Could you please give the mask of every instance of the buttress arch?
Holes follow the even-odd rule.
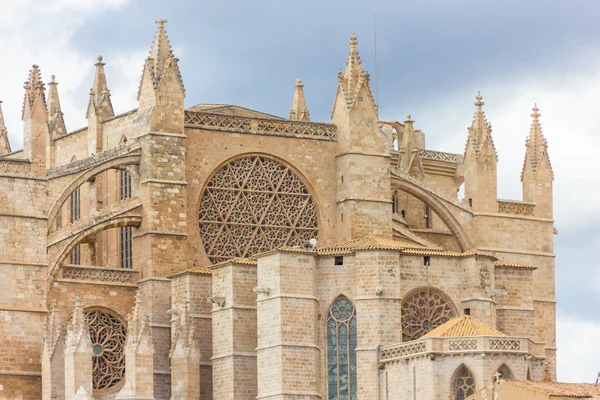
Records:
[[[421,201],[430,207],[440,218],[454,236],[462,252],[474,248],[472,240],[462,225],[446,205],[434,194],[420,186],[403,178],[399,175],[391,173],[391,186],[392,190],[399,190],[408,193]]]
[[[141,154],[128,154],[98,165],[90,169],[79,175],[74,179],[61,191],[48,215],[47,229],[47,233],[50,234],[54,223],[62,206],[69,198],[74,191],[84,183],[103,172],[108,170],[131,165],[139,165],[141,158]]]
[[[90,227],[82,231],[76,235],[68,239],[67,245],[63,245],[49,266],[49,271],[47,277],[47,282],[50,289],[61,265],[65,260],[73,249],[87,238],[105,230],[122,227],[140,227],[142,220],[142,215],[127,214],[125,215],[117,216]]]

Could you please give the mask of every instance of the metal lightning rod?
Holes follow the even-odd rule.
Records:
[[[377,47],[376,24],[376,13],[377,12],[373,11],[374,33],[374,48],[375,68],[375,72],[376,100],[375,98],[376,104],[377,116],[379,119],[379,82],[377,56]]]

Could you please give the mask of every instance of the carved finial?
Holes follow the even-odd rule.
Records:
[[[101,55],[97,56],[97,62],[94,64],[96,68],[94,80],[92,87],[90,91],[90,96],[94,96],[89,101],[86,118],[91,118],[90,110],[94,110],[94,115],[96,118],[105,119],[114,116],[114,111],[110,97],[110,92],[109,92],[104,68],[105,64]]]
[[[296,81],[296,86],[302,85],[302,80],[299,78],[297,78]]]
[[[525,175],[525,169],[529,167],[535,172],[537,172],[538,168],[542,162],[543,158],[547,158],[550,175],[553,180],[553,172],[548,153],[548,146],[547,141],[544,136],[541,124],[539,118],[541,114],[536,102],[532,109],[533,113],[531,114],[532,122],[529,135],[526,140],[526,153],[521,176],[522,182]]]
[[[75,306],[77,307],[81,307],[81,297],[80,293],[77,293],[76,295],[75,302]]]
[[[541,115],[539,112],[539,108],[537,107],[537,103],[534,103],[534,107],[532,108],[533,114],[531,114],[531,117],[536,121],[538,121]]]
[[[25,94],[25,98],[24,102],[22,118],[23,118],[25,114],[25,107],[29,107],[29,110],[32,110],[34,105],[39,98],[45,108],[46,104],[45,91],[44,83],[43,83],[40,70],[38,65],[34,64],[29,72],[28,79],[24,84]]]
[[[410,123],[414,122],[411,118],[411,114],[407,114],[406,119],[405,123],[406,122],[412,122]]]
[[[167,19],[159,19],[161,20],[156,20],[155,22],[158,26],[160,28],[164,28],[164,25],[169,22],[168,21]]]
[[[480,93],[480,91],[478,91],[476,98],[477,101],[473,104],[479,108],[483,108],[482,107],[485,103],[481,100],[483,100],[483,98]]]
[[[352,49],[356,49],[357,47],[358,42],[357,37],[356,37],[354,32],[352,32],[352,34],[350,38],[349,44],[351,48]]]
[[[290,111],[290,115],[289,119],[292,120],[310,121],[309,112],[307,108],[304,92],[304,85],[299,77],[296,81],[294,94],[292,107]]]

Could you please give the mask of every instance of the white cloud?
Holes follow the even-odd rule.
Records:
[[[525,150],[524,143],[529,131],[533,104],[537,102],[540,109],[542,127],[549,144],[549,154],[555,175],[554,190],[554,205],[556,225],[559,230],[571,230],[587,224],[592,220],[600,220],[600,209],[596,200],[600,197],[600,186],[592,184],[598,181],[597,174],[600,169],[600,136],[597,131],[600,121],[597,105],[600,100],[600,54],[596,51],[579,58],[581,65],[574,65],[570,74],[546,72],[541,76],[523,76],[508,82],[496,82],[482,89],[487,117],[493,127],[493,136],[499,156],[498,197],[520,200],[522,196],[520,176]],[[463,152],[467,133],[474,111],[473,103],[476,90],[465,88],[443,98],[433,99],[431,109],[415,110],[413,115],[418,115],[416,126],[423,129],[427,135],[428,147],[443,151]]]
[[[0,24],[3,28],[0,32],[0,54],[4,55],[4,59],[0,84],[0,96],[13,150],[21,148],[23,140],[20,117],[24,92],[23,83],[26,79],[32,64],[39,64],[44,82],[50,81],[50,75],[56,75],[61,102],[68,130],[73,130],[86,125],[85,114],[88,100],[86,91],[81,92],[81,87],[91,87],[92,83],[95,59],[84,56],[72,45],[71,40],[88,18],[103,12],[121,7],[129,0],[51,0],[47,1],[33,0],[12,1],[0,1]],[[141,51],[131,51],[127,53],[105,55],[108,84],[113,94],[119,95],[118,99],[114,98],[115,112],[121,112],[135,107],[135,100],[137,80],[132,74],[133,70],[140,75],[145,57]],[[133,85],[133,96],[125,93],[130,90]]]
[[[570,317],[559,315],[557,324],[558,370],[558,380],[568,382],[594,382],[600,367],[598,361],[600,358],[600,323],[578,320]]]

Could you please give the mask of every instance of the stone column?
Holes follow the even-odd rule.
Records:
[[[92,352],[92,343],[89,334],[89,328],[85,319],[83,308],[79,294],[77,294],[75,306],[71,320],[67,328],[64,361],[65,389],[65,400],[74,400],[77,392],[81,387],[89,393],[92,393],[92,373],[93,369]]]
[[[213,265],[213,296],[211,300],[213,304],[212,316],[213,328],[213,354],[212,358],[213,372],[213,400],[219,400],[237,399],[242,400],[255,400],[257,394],[256,367],[257,326],[256,315],[256,296],[252,291],[256,284],[256,265],[249,260],[233,260],[226,263]]]
[[[200,352],[195,336],[195,325],[190,315],[189,301],[184,297],[182,301],[174,308],[172,312],[174,331],[170,354],[171,364],[171,400],[200,400]]]
[[[129,328],[125,350],[126,364],[126,384],[115,399],[147,400],[154,399],[154,350],[148,314],[142,314],[142,297],[140,291],[137,291],[135,305],[133,311],[128,317],[128,326]]]
[[[65,397],[65,382],[64,369],[65,365],[64,356],[64,335],[63,326],[59,318],[56,304],[56,300],[53,300],[48,318],[44,326],[44,341],[42,353],[42,400],[60,399]]]
[[[311,251],[289,252],[282,251],[259,258],[258,263],[258,285],[255,290],[258,294],[257,307],[258,342],[257,352],[258,378],[258,399],[280,400],[290,399],[320,400],[322,396],[319,392],[320,350],[317,344],[317,316],[318,302],[315,296],[316,271],[316,260]]]

